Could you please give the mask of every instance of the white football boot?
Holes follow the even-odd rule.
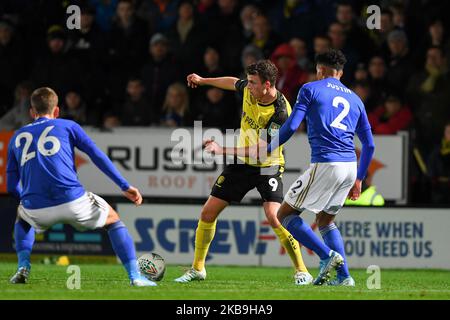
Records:
[[[295,284],[298,285],[308,285],[312,283],[313,281],[313,277],[310,273],[297,271],[294,275]]]
[[[205,280],[206,278],[206,269],[204,269],[201,271],[199,271],[193,268],[190,268],[190,269],[186,271],[184,275],[174,280],[175,282],[184,283],[190,282],[196,280]]]
[[[140,276],[130,281],[130,283],[132,286],[141,287],[156,286],[158,285],[154,282],[141,275]]]

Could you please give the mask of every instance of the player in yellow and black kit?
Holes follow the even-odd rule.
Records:
[[[281,146],[265,158],[253,156],[260,139],[265,140],[270,143],[270,137],[276,135],[277,131],[286,120],[291,112],[291,106],[283,94],[276,89],[275,84],[278,71],[274,64],[267,60],[262,60],[247,67],[247,80],[242,80],[232,77],[203,78],[196,74],[190,74],[187,78],[188,86],[194,88],[198,86],[208,85],[227,90],[239,91],[243,100],[243,106],[239,141],[237,147],[223,147],[211,140],[205,141],[205,147],[206,151],[219,155],[223,154],[237,156],[237,163],[227,165],[214,184],[211,194],[202,209],[201,216],[196,231],[194,260],[191,268],[182,276],[176,279],[177,282],[189,282],[195,280],[202,280],[206,279],[205,258],[215,233],[217,219],[222,210],[232,202],[240,202],[247,192],[256,187],[261,196],[266,217],[291,259],[296,270],[294,277],[296,285],[304,285],[312,283],[313,279],[303,263],[299,244],[279,222],[277,218],[277,212],[283,199],[283,193],[282,174],[284,170],[284,158]]]

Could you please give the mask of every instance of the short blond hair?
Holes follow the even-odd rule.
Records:
[[[40,115],[46,114],[50,114],[57,105],[58,103],[58,97],[55,91],[48,87],[42,87],[33,91],[31,98],[31,105],[35,112]]]

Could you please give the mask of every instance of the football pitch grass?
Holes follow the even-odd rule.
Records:
[[[107,264],[80,264],[80,289],[69,290],[66,284],[72,273],[67,273],[67,267],[54,265],[33,264],[29,283],[24,285],[14,285],[9,283],[9,279],[15,271],[16,263],[0,263],[0,299],[100,299],[197,300],[313,300],[344,299],[373,300],[396,299],[406,300],[413,299],[450,299],[450,271],[440,270],[381,270],[381,289],[367,289],[367,280],[371,275],[362,269],[352,270],[352,274],[356,281],[356,287],[304,286],[297,286],[293,283],[292,270],[288,268],[211,266],[207,268],[208,276],[206,280],[183,284],[176,283],[172,280],[181,275],[186,267],[169,265],[163,280],[159,281],[157,287],[136,288],[131,286],[121,265]],[[317,275],[317,269],[310,269],[313,276]]]

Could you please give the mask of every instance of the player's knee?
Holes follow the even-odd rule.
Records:
[[[120,218],[116,211],[111,208],[110,209],[106,220],[105,227],[106,227],[120,220]]]
[[[205,222],[212,222],[216,220],[219,214],[219,212],[213,208],[212,208],[205,206],[202,208],[201,215],[201,220]]]
[[[279,211],[277,213],[277,220],[280,221],[281,224],[284,219],[286,215]]]
[[[275,213],[267,214],[267,216],[266,216],[268,221],[271,226],[275,228],[280,226],[280,223],[277,217],[277,214],[274,212]]]
[[[277,219],[281,224],[285,218],[289,215],[293,214],[292,209],[285,203],[284,202],[278,210],[277,209],[277,213],[276,215]]]
[[[334,216],[326,213],[324,212],[320,212],[320,213],[316,215],[316,223],[319,228],[324,227],[334,222]]]

